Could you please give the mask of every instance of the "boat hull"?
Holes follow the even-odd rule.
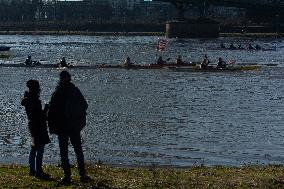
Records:
[[[0,51],[9,51],[11,47],[4,46],[0,46]]]
[[[163,65],[157,64],[150,64],[146,65],[132,64],[127,66],[123,65],[101,65],[100,68],[110,68],[127,69],[161,69],[171,67],[194,67],[198,64],[196,63],[192,63],[190,64],[179,64],[181,65],[173,64],[161,64]]]
[[[260,66],[256,65],[249,65],[247,66],[232,66],[225,68],[221,68],[211,67],[203,69],[199,67],[170,67],[168,68],[174,71],[191,72],[229,72],[246,71],[252,71],[256,70],[260,68]]]
[[[63,69],[67,68],[70,69],[68,68],[73,69],[74,68],[81,69],[90,69],[99,68],[99,66],[95,65],[94,66],[82,65],[71,65],[67,67],[62,67],[57,64],[37,64],[27,65],[23,63],[17,64],[8,64],[2,63],[1,65],[0,63],[0,67],[8,67],[25,68],[54,68]]]
[[[3,59],[11,58],[9,57],[12,55],[7,54],[0,54],[0,58]]]
[[[21,68],[19,67],[26,68],[43,68],[70,69],[135,69],[133,70],[140,69],[168,69],[176,71],[180,71],[199,72],[223,72],[244,71],[255,70],[261,67],[258,65],[252,65],[232,66],[227,67],[229,68],[218,69],[215,67],[211,66],[205,69],[201,69],[199,65],[197,64],[176,65],[176,64],[159,65],[155,64],[143,65],[132,65],[128,66],[118,65],[71,65],[67,67],[61,67],[57,64],[39,64],[27,65],[22,63],[20,64],[8,64],[2,63],[4,64],[0,64],[0,67],[12,67]]]

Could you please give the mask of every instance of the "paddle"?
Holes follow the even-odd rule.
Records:
[[[236,63],[236,60],[230,60],[228,64],[228,65],[232,65]]]

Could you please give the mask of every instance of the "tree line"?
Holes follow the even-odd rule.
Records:
[[[0,22],[20,22],[43,21],[52,21],[56,20],[60,21],[77,20],[89,20],[100,19],[98,20],[106,19],[110,19],[113,15],[114,10],[110,5],[104,4],[100,4],[95,2],[89,1],[69,2],[53,0],[54,1],[30,0],[9,0],[11,1],[4,0],[0,0]]]

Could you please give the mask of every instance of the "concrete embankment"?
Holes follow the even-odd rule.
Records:
[[[166,34],[163,32],[99,32],[81,31],[0,31],[0,35],[81,35],[100,36],[163,36]]]
[[[101,36],[165,36],[165,32],[100,32],[80,31],[0,31],[0,35],[80,35]],[[239,37],[258,38],[271,38],[284,37],[284,33],[221,33],[220,32],[219,37]]]
[[[83,35],[106,36],[166,36],[166,23],[115,23],[109,22],[103,23],[87,22],[81,21],[83,22],[0,22],[0,35]],[[219,30],[220,34],[218,35],[221,37],[266,37],[283,36],[284,32],[284,26],[280,25],[278,27],[269,25],[259,26],[236,26],[220,25]],[[205,34],[200,37],[210,36]]]
[[[219,37],[242,37],[255,38],[253,37],[258,38],[271,38],[284,37],[284,33],[221,33],[220,32]]]

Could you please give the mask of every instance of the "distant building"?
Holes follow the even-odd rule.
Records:
[[[246,19],[246,9],[233,7],[214,6],[213,6],[212,5],[208,11],[209,15],[208,16],[223,23],[229,22],[232,23],[239,24],[245,21]]]
[[[155,2],[145,1],[139,5],[139,9],[141,10],[140,15],[140,19],[145,20],[145,19],[150,22],[156,21],[163,22],[168,21],[166,20],[171,20],[177,16],[177,12],[175,8],[172,4],[163,2]]]

